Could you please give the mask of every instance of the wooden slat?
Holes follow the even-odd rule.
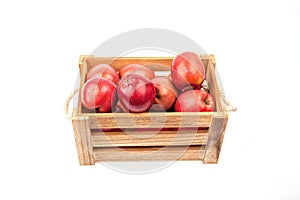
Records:
[[[211,122],[212,114],[211,112],[185,112],[187,113],[181,112],[170,112],[162,113],[156,112],[158,113],[103,113],[99,114],[85,113],[84,115],[90,117],[90,125],[91,129],[106,128],[134,128],[132,127],[141,128],[159,128],[194,127],[209,127]]]
[[[78,94],[78,103],[77,105],[78,113],[82,113],[82,109],[81,94],[82,89],[85,82],[85,79],[87,71],[87,62],[86,64],[85,59],[82,63],[80,69],[79,67],[80,75],[79,91]]]
[[[156,161],[179,160],[202,160],[203,158],[204,152],[200,146],[191,146],[189,147],[138,147],[108,148],[94,148],[94,154],[96,162],[107,161]]]
[[[97,57],[99,58],[88,58],[86,62],[87,62],[88,69],[98,64],[108,64],[116,69],[117,71],[122,67],[129,64],[142,64],[147,66],[151,68],[155,71],[164,71],[169,70],[173,60],[173,57],[121,57],[117,58],[111,57],[113,58],[108,58],[102,57],[104,58]]]
[[[124,146],[166,146],[173,145],[171,146],[188,145],[203,145],[207,143],[208,130],[193,130],[189,130],[171,131],[166,130],[162,131],[138,131],[134,130],[123,132],[92,132],[92,142],[94,147],[101,147]]]
[[[90,57],[86,59],[86,61],[88,69],[98,64],[108,64],[115,68],[117,70],[118,70],[122,67],[129,64],[142,64],[147,66],[151,68],[155,71],[166,71],[170,70],[174,57],[106,57],[100,58],[102,57]],[[202,54],[201,59],[205,67],[206,68],[208,60],[210,60],[210,56],[208,55],[203,55]]]
[[[205,72],[206,70],[207,72],[208,62],[213,58],[215,57],[212,55],[200,55],[201,60],[203,63],[205,68]]]

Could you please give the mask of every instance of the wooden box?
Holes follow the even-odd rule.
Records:
[[[216,107],[215,112],[189,112],[185,113],[175,112],[158,112],[136,113],[85,113],[82,106],[79,95],[77,108],[73,108],[72,121],[79,161],[80,165],[93,165],[97,162],[106,161],[156,161],[179,160],[200,160],[204,163],[217,163],[219,156],[228,118],[226,107],[220,96],[217,81],[215,74],[215,60],[213,55],[200,55],[201,59],[205,66],[206,72],[206,77],[209,87],[209,92],[214,98]],[[81,56],[79,64],[80,72],[80,91],[84,83],[86,74],[89,69],[97,64],[104,63],[109,64],[117,70],[121,67],[127,64],[134,63],[146,65],[158,73],[158,71],[169,71],[173,57],[133,57],[105,58],[89,56]]]

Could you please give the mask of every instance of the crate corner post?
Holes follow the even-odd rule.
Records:
[[[209,134],[207,143],[203,159],[203,164],[217,164],[221,150],[222,145],[226,127],[228,119],[228,117],[227,113],[222,113],[225,115],[219,116],[213,116],[209,130]]]
[[[79,164],[82,165],[94,165],[95,163],[92,144],[91,139],[91,132],[89,118],[88,116],[74,116],[72,119],[75,141],[78,154]]]

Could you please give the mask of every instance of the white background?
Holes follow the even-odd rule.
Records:
[[[297,71],[300,66],[300,1],[231,1],[173,1],[165,2],[161,0],[143,1],[46,1],[0,1],[0,56],[1,60],[0,87],[1,91],[0,168],[0,199],[182,199],[286,199],[293,200],[300,199],[299,128],[299,75]],[[229,120],[218,165],[204,165],[199,162],[177,162],[169,168],[155,173],[143,175],[131,175],[119,173],[99,164],[93,167],[79,167],[71,122],[64,119],[63,108],[64,101],[73,88],[77,74],[77,63],[79,54],[88,54],[104,41],[117,34],[134,29],[147,27],[168,29],[181,33],[194,40],[208,52],[215,54],[218,70],[221,75],[227,96],[238,107],[238,111],[229,115]]]

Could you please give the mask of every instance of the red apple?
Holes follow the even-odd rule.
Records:
[[[131,112],[143,112],[148,110],[153,103],[155,98],[155,89],[153,83],[148,79],[147,78],[137,74],[128,74],[119,81],[117,89],[118,93],[118,96],[120,101],[125,108]]]
[[[138,74],[147,78],[151,80],[151,79],[155,77],[155,75],[152,69],[150,69],[150,68],[140,64],[129,64],[125,66],[123,66],[119,71],[119,75],[120,73],[121,78],[124,77],[129,74]]]
[[[189,90],[180,94],[176,101],[174,108],[176,112],[210,112],[214,110],[214,102],[213,98],[209,93],[204,90]]]
[[[100,64],[93,67],[87,72],[86,77],[86,81],[94,77],[99,77],[105,78],[110,80],[116,84],[119,80],[119,76],[117,72],[114,68],[109,65],[105,64]]]
[[[168,110],[171,108],[175,101],[177,96],[177,92],[172,83],[167,77],[156,77],[151,80],[155,87],[156,93],[155,103],[160,105],[164,110]],[[156,110],[155,106],[150,109]]]
[[[205,77],[205,70],[204,65],[197,54],[192,52],[184,52],[184,53],[177,55],[174,59],[172,63],[171,70],[171,74],[172,80],[175,86],[180,90],[181,90],[187,86],[191,85],[194,89],[200,88],[200,86],[202,83]]]
[[[81,96],[81,100],[84,107],[91,110],[96,110],[99,112],[110,112],[112,108],[116,102],[117,97],[116,94],[116,86],[113,82],[109,80],[104,78],[95,77],[90,79],[83,85]]]

